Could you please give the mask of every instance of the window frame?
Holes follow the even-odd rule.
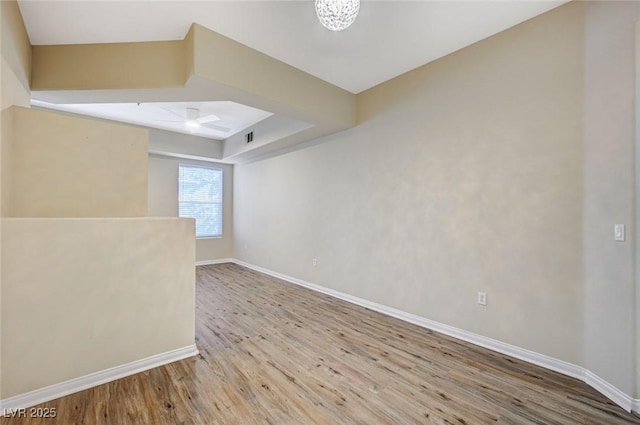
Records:
[[[205,239],[222,239],[224,232],[224,178],[225,180],[224,169],[220,167],[186,163],[178,163],[177,190],[177,214],[179,218],[192,218],[197,221],[197,219],[193,217],[182,217],[180,214],[180,202],[190,202],[188,201],[181,201],[181,195],[180,197],[181,190],[180,185],[181,187],[180,171],[181,167],[192,168],[201,168],[210,170],[220,171],[220,203],[219,201],[220,209],[220,235],[214,235],[198,236],[197,231],[197,225],[195,229],[195,234],[196,240]]]

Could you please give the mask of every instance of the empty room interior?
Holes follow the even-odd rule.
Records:
[[[1,0],[0,241],[0,424],[640,424],[640,270],[638,190],[640,2],[636,1],[128,1]]]

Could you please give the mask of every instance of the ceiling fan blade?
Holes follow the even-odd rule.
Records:
[[[219,117],[213,114],[211,114],[197,119],[197,122],[201,124],[203,124],[211,122],[219,121],[220,119]]]
[[[159,108],[165,110],[165,111],[170,113],[182,119],[182,120],[186,120],[186,116],[185,116],[167,108],[160,106],[159,107]]]
[[[182,120],[154,120],[152,121],[159,122],[168,122],[179,123],[183,123],[186,121]]]
[[[226,127],[209,123],[204,123],[203,126],[209,128],[223,132],[225,132],[226,133],[231,131],[231,129]]]

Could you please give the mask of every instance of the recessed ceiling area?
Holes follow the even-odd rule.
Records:
[[[358,18],[352,26],[341,32],[329,31],[318,22],[312,1],[59,1],[18,0],[33,50],[32,87],[32,105],[212,139],[221,146],[220,154],[210,154],[210,160],[241,162],[278,154],[311,143],[323,136],[357,125],[357,94],[363,91],[561,5],[567,0],[539,1],[362,1]],[[255,141],[249,145],[243,141],[244,133],[255,130]],[[162,152],[183,155],[179,142],[174,150],[162,146]]]
[[[159,102],[137,103],[93,103],[71,104],[56,104],[32,99],[32,105],[50,109],[122,122],[218,140],[224,140],[272,116],[272,113],[231,101],[195,102]],[[195,117],[188,116],[189,112],[198,113]]]
[[[75,44],[169,40],[181,40],[194,22],[353,93],[357,93],[481,40],[563,4],[568,0],[542,1],[530,0],[482,1],[362,1],[358,18],[347,30],[338,33],[325,29],[316,18],[313,1],[51,1],[19,0],[19,4],[32,45]]]

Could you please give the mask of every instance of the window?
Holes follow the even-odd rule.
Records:
[[[222,236],[222,184],[223,178],[222,169],[179,164],[179,217],[196,218],[196,237],[198,238]]]

